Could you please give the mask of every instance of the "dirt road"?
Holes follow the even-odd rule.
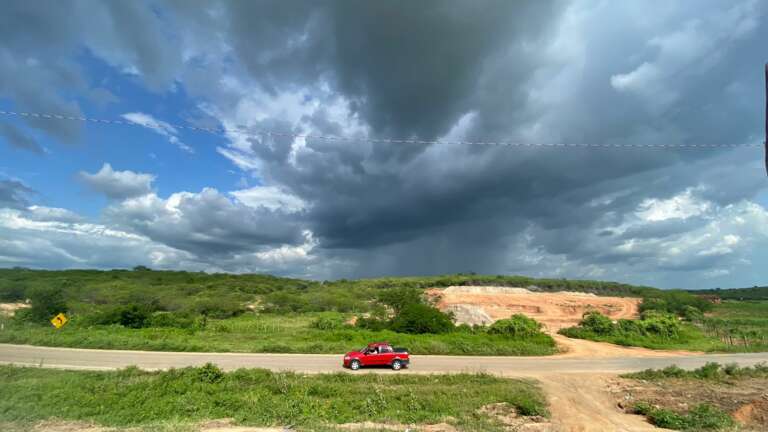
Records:
[[[434,373],[485,372],[508,377],[529,377],[539,380],[548,396],[554,421],[554,432],[622,431],[629,432],[657,430],[638,417],[624,414],[615,407],[605,387],[605,378],[613,374],[668,366],[674,364],[687,369],[699,367],[709,361],[747,365],[768,361],[768,353],[707,355],[686,353],[664,352],[618,347],[613,345],[565,339],[559,341],[569,347],[570,352],[564,355],[540,357],[412,356],[412,368],[398,372],[385,369],[371,369],[362,373]],[[70,369],[111,370],[133,365],[150,370],[156,370],[200,365],[211,361],[226,370],[257,367],[278,371],[291,371],[315,373],[347,371],[340,367],[341,355],[290,354],[196,353],[127,351],[38,347],[23,345],[0,344],[0,363]]]

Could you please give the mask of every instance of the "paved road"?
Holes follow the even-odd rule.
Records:
[[[211,362],[226,370],[241,368],[264,368],[276,371],[291,371],[317,373],[343,371],[340,365],[342,355],[289,354],[199,353],[162,352],[57,348],[22,345],[0,344],[0,363],[70,369],[103,370],[117,369],[132,365],[149,370],[157,370],[200,365]],[[724,354],[675,356],[653,358],[641,357],[603,358],[543,357],[485,357],[463,356],[412,356],[412,366],[404,373],[486,372],[506,376],[542,376],[561,373],[621,373],[668,366],[674,364],[687,369],[699,367],[709,361],[750,365],[768,361],[768,353]],[[386,369],[373,369],[372,371],[384,373],[394,373]]]

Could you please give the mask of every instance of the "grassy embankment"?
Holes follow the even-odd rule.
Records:
[[[338,326],[318,328],[311,326],[320,313],[346,318],[355,315],[383,316],[389,306],[379,299],[393,289],[418,289],[456,285],[492,285],[525,286],[544,291],[573,290],[616,295],[635,295],[639,292],[653,289],[609,282],[530,278],[515,276],[456,275],[314,282],[261,275],[238,275],[140,270],[94,271],[90,270],[40,271],[21,269],[0,269],[0,301],[21,301],[39,290],[54,290],[61,293],[60,303],[65,306],[72,320],[63,330],[55,331],[42,320],[4,319],[5,330],[0,331],[0,342],[22,343],[77,347],[196,351],[289,352],[336,353],[359,347],[373,340],[384,340],[407,347],[417,354],[538,355],[552,354],[557,350],[551,338],[542,334],[519,337],[492,335],[480,329],[461,328],[438,334],[413,334],[388,330]]]
[[[426,376],[410,375],[345,374],[309,375],[278,373],[255,369],[223,373],[213,366],[180,369],[163,372],[146,372],[131,368],[115,372],[62,371],[0,366],[0,425],[5,429],[26,430],[36,422],[53,418],[66,421],[84,421],[112,427],[139,427],[145,430],[193,430],[196,423],[210,419],[233,418],[238,424],[258,426],[293,426],[305,431],[335,424],[370,421],[382,423],[425,424],[448,422],[463,430],[482,431],[502,430],[497,420],[477,412],[483,405],[505,402],[522,415],[548,416],[545,399],[537,386],[530,381],[500,378],[479,374],[435,375]]]
[[[6,319],[6,329],[0,332],[0,342],[49,346],[166,351],[234,352],[317,353],[337,354],[364,347],[370,341],[387,341],[397,346],[407,347],[414,354],[474,355],[551,355],[555,349],[554,343],[550,337],[545,335],[517,339],[504,336],[458,331],[440,334],[414,334],[398,333],[386,330],[376,331],[355,328],[319,329],[312,326],[318,316],[340,316],[337,312],[290,315],[244,313],[237,317],[219,320],[209,319],[204,329],[182,329],[171,327],[153,327],[134,329],[118,325],[104,326],[89,326],[78,323],[77,317],[59,331],[49,326],[15,322]]]

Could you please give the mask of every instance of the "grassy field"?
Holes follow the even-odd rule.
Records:
[[[407,347],[413,354],[492,355],[546,355],[554,353],[556,349],[554,341],[548,335],[519,339],[483,333],[475,334],[458,331],[444,334],[410,334],[349,328],[323,330],[312,327],[312,323],[319,317],[343,317],[343,314],[326,312],[289,315],[246,313],[237,317],[220,320],[210,319],[202,330],[167,327],[132,329],[117,325],[107,326],[87,326],[79,324],[76,317],[60,331],[51,327],[0,319],[0,323],[5,322],[4,330],[0,330],[0,342],[51,346],[168,351],[241,352],[320,353],[341,353],[360,348],[372,341],[387,341],[397,346]]]
[[[493,419],[477,412],[482,406],[493,403],[507,403],[522,415],[548,416],[544,396],[535,384],[529,381],[499,378],[483,374],[433,375],[427,376],[407,375],[347,374],[309,375],[278,373],[255,369],[223,373],[214,367],[189,368],[160,372],[146,372],[131,368],[115,372],[62,371],[0,366],[0,425],[22,429],[42,420],[51,419],[89,421],[100,425],[120,427],[136,426],[151,430],[178,430],[201,421],[212,419],[233,418],[238,424],[258,426],[293,426],[305,430],[336,424],[368,421],[409,424],[428,424],[447,422],[467,431],[495,431],[503,428]]]

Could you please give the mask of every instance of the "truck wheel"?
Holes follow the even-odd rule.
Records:
[[[402,367],[402,362],[399,360],[394,360],[391,365],[392,369],[398,371],[396,370],[400,370]]]
[[[353,370],[358,370],[360,367],[360,362],[357,360],[352,360],[350,363],[350,369]]]

